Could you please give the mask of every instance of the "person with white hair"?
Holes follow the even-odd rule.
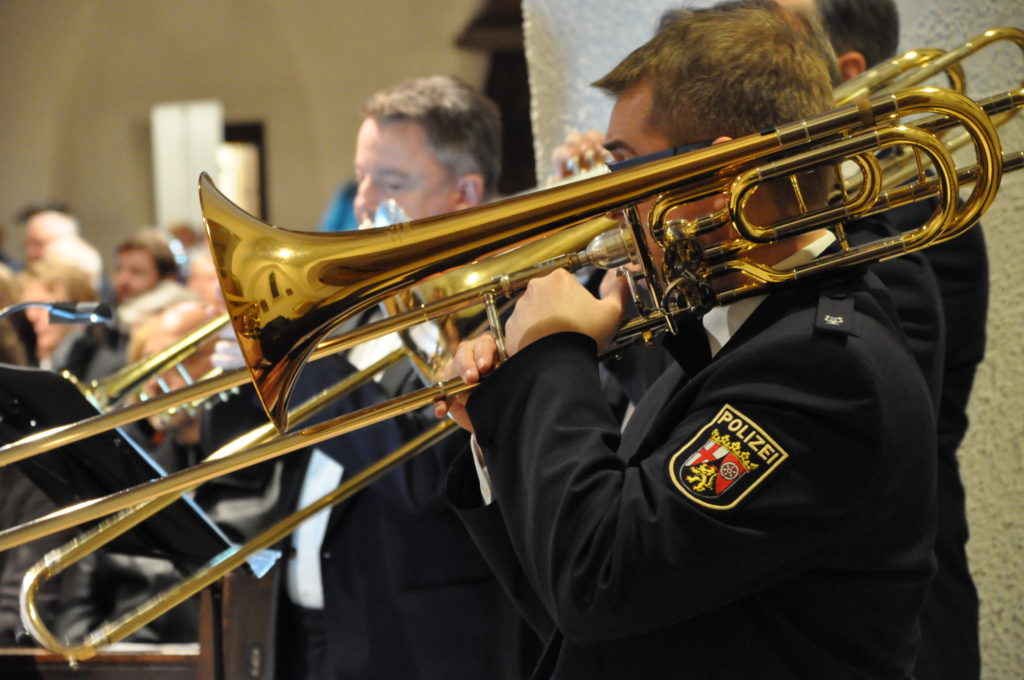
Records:
[[[192,247],[188,252],[189,271],[186,280],[186,286],[191,291],[205,304],[221,312],[225,311],[225,305],[215,267],[210,251],[207,247]]]
[[[71,234],[64,237],[58,238],[49,242],[44,249],[44,257],[49,260],[76,267],[88,275],[91,285],[96,291],[100,291],[103,285],[102,277],[103,271],[103,264],[102,257],[96,248],[77,234]]]
[[[59,239],[80,235],[80,228],[78,220],[69,214],[55,210],[43,210],[30,215],[25,224],[24,257],[26,266],[44,257],[48,246]]]

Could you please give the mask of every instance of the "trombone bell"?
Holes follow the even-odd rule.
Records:
[[[280,430],[287,430],[287,405],[294,380],[309,354],[332,328],[391,295],[475,258],[536,235],[560,229],[602,211],[591,195],[568,188],[559,191],[572,196],[555,204],[533,197],[522,197],[508,210],[470,209],[454,214],[374,229],[336,234],[298,232],[272,227],[245,212],[222,195],[205,172],[199,182],[200,201],[217,273],[235,334],[255,387],[268,416]]]

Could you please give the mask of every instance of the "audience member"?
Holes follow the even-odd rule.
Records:
[[[18,365],[25,365],[29,363],[30,352],[15,320],[9,317],[0,319],[0,363],[8,363]],[[0,264],[0,311],[16,303],[17,299],[15,275],[7,265]],[[31,325],[27,327],[31,332]],[[22,314],[21,319],[26,319]]]
[[[192,295],[178,280],[180,273],[178,264],[165,236],[153,229],[142,229],[116,246],[116,264],[113,279],[113,285],[117,307],[117,319],[122,332],[129,332],[131,327],[151,315],[179,302],[191,299]]]
[[[80,229],[77,219],[66,213],[54,210],[42,210],[32,214],[25,222],[24,255],[25,265],[27,266],[44,257],[47,247],[52,243],[60,239],[79,235]]]
[[[189,270],[185,285],[206,305],[221,312],[225,311],[225,303],[209,248],[204,245],[191,248],[188,254]]]
[[[35,332],[37,364],[41,368],[59,371],[66,369],[80,379],[90,379],[94,377],[88,369],[88,363],[73,361],[73,348],[78,342],[90,343],[101,342],[88,325],[51,323],[49,309],[42,307],[30,307],[24,311]],[[89,282],[89,276],[81,270],[63,263],[44,260],[35,260],[18,275],[19,289],[19,302],[88,302],[97,300],[97,294]]]
[[[22,643],[23,628],[20,617],[19,596],[23,574],[50,550],[65,541],[64,533],[33,541],[0,553],[0,648]],[[0,526],[6,529],[57,510],[57,506],[14,465],[0,466]],[[0,364],[27,366],[28,362],[25,349],[10,325],[10,319],[2,319],[0,323]],[[16,302],[15,275],[4,265],[0,265],[0,310]],[[55,614],[58,606],[57,585],[49,583],[37,599],[41,614],[48,619]],[[0,444],[9,443],[0,438]]]
[[[97,249],[78,235],[72,235],[52,241],[45,247],[44,259],[51,261],[78,268],[88,275],[90,284],[97,293],[101,292],[104,286],[102,257]]]

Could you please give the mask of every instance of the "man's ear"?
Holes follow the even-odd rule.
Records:
[[[479,205],[483,199],[483,194],[484,184],[482,175],[475,173],[470,173],[460,177],[456,180],[455,187],[457,192],[455,209],[459,210]]]
[[[857,51],[848,51],[837,55],[837,60],[839,73],[842,80],[844,82],[862,73],[867,70],[867,66],[866,59],[863,54]]]

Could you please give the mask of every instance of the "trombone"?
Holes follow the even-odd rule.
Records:
[[[676,315],[694,314],[805,276],[897,256],[954,235],[977,220],[995,197],[1002,166],[998,136],[984,111],[965,96],[925,87],[834,109],[815,117],[683,155],[441,217],[367,231],[332,234],[290,232],[265,225],[227,201],[205,175],[200,182],[201,201],[230,314],[259,393],[280,430],[287,424],[286,397],[304,360],[339,322],[404,290],[429,283],[436,275],[465,275],[466,289],[437,300],[430,292],[419,306],[385,321],[413,324],[520,290],[533,277],[561,266],[572,268],[603,256],[601,248],[568,247],[561,255],[489,277],[470,271],[479,258],[502,246],[554,242],[553,235],[570,226],[587,223],[611,211],[625,210],[629,225],[601,238],[615,244],[611,252],[632,251],[631,258],[640,263],[650,293],[637,299],[641,314],[623,325],[618,341],[648,340],[655,334],[672,330]],[[850,154],[870,156],[877,147],[911,143],[932,161],[937,177],[929,179],[924,196],[939,195],[939,206],[926,224],[907,233],[851,248],[839,230],[841,249],[793,270],[781,271],[755,263],[745,255],[753,247],[872,211],[876,203],[888,206],[922,197],[912,191],[882,192],[876,164],[863,162],[871,184],[848,204],[824,207],[774,225],[753,225],[744,215],[745,202],[759,184],[822,164],[831,165]],[[213,478],[422,407],[470,389],[456,378],[333,420],[285,434],[275,440],[113,494],[83,502],[0,533],[0,550],[91,520],[98,519],[164,493],[177,493]],[[959,121],[974,137],[978,172],[971,193],[959,206],[957,170],[945,146],[930,133],[898,124],[899,117],[934,111]],[[735,188],[727,212],[685,222],[668,219],[673,207]],[[670,255],[665,272],[652,267],[635,208],[626,206],[659,195],[648,219],[656,238]],[[695,238],[725,221],[733,222],[742,237],[710,248],[697,246]],[[741,282],[730,288],[716,288],[712,283],[737,272]],[[355,344],[348,333],[333,340]]]
[[[922,88],[872,98],[868,102],[846,105],[815,117],[683,155],[441,217],[359,233],[331,235],[277,231],[254,220],[218,194],[205,175],[200,182],[201,203],[228,310],[256,390],[272,422],[287,430],[287,403],[293,381],[309,353],[335,325],[397,291],[501,247],[548,233],[661,194],[648,221],[662,246],[680,256],[679,270],[659,274],[638,250],[654,302],[645,318],[653,326],[673,331],[671,318],[681,313],[696,314],[764,287],[823,269],[823,262],[798,271],[780,272],[752,265],[736,249],[715,251],[714,256],[737,255],[709,270],[696,272],[697,260],[709,255],[695,243],[695,236],[731,221],[747,244],[759,244],[858,216],[881,199],[887,207],[909,199],[910,192],[882,193],[880,172],[870,152],[884,145],[911,144],[932,160],[945,198],[956,193],[956,171],[946,148],[931,134],[893,122],[916,113],[936,113],[956,119],[973,137],[980,177],[962,206],[949,209],[956,213],[951,228],[955,234],[973,224],[995,197],[1002,162],[999,141],[991,121],[973,101],[945,90]],[[863,172],[872,179],[853,200],[809,212],[796,219],[769,226],[751,224],[743,207],[761,183],[852,156],[859,158]],[[927,229],[869,250],[852,249],[826,258],[829,268],[889,257],[923,246],[939,235],[940,216]],[[682,204],[727,191],[731,198],[728,212],[684,227],[668,224],[669,212]],[[740,291],[712,291],[708,278],[739,270],[751,279]],[[638,215],[630,219],[633,241],[643,243]]]
[[[67,371],[62,372],[63,377],[73,382],[82,394],[99,410],[110,410],[133,396],[145,401],[149,396],[140,388],[154,376],[158,376],[169,370],[176,370],[189,386],[194,383],[194,379],[182,366],[183,361],[197,351],[200,346],[211,339],[228,324],[229,319],[226,314],[221,314],[190,333],[179,341],[150,357],[126,366],[111,374],[87,384],[79,381]]]
[[[182,389],[131,405],[124,405],[124,395],[151,376],[173,367],[175,363],[174,351],[188,347],[189,342],[183,341],[145,363],[127,368],[91,387],[79,387],[104,413],[80,422],[36,433],[0,447],[0,465],[5,465],[147,417],[171,411],[185,404],[195,404],[217,394],[237,388],[250,379],[246,369],[210,374]],[[1011,27],[998,27],[986,31],[948,52],[933,48],[913,50],[881,64],[834,89],[836,105],[849,104],[875,93],[892,93],[942,73],[946,74],[954,91],[963,94],[967,83],[959,62],[985,47],[1001,42],[1010,42],[1024,49],[1024,31]],[[384,319],[335,339],[326,340],[307,359],[316,360],[406,327],[417,316],[414,310],[399,317]],[[849,191],[859,191],[865,178],[883,176],[887,185],[895,187],[924,172],[918,159],[902,153],[884,161],[868,174],[861,165],[868,160],[855,161],[862,171],[847,182]],[[1009,95],[1002,95],[980,102],[997,125],[1002,124],[1020,108],[1024,90],[1018,90]],[[937,189],[922,179],[915,187],[913,196],[896,197],[896,203],[877,202],[877,210],[898,206],[898,201],[919,200]],[[915,126],[936,132],[955,125],[955,119],[938,116],[931,122],[917,122]],[[1022,161],[1020,151],[1003,158],[1004,170],[1016,169]],[[972,142],[966,133],[946,143],[952,151]],[[974,175],[984,171],[971,168],[960,172],[962,185],[971,182]],[[423,318],[448,312],[428,303],[422,313]],[[279,412],[274,421],[285,427]],[[226,324],[228,316],[220,319]]]
[[[342,321],[375,304],[402,296],[406,307],[371,333],[396,331],[482,302],[491,318],[496,317],[496,298],[512,295],[534,277],[557,267],[595,264],[613,267],[628,259],[640,265],[650,293],[636,296],[641,315],[624,326],[617,339],[625,342],[672,330],[676,315],[699,315],[708,309],[806,276],[896,256],[949,238],[972,225],[994,199],[1002,167],[999,140],[986,113],[966,96],[924,87],[839,108],[811,118],[684,155],[442,217],[364,232],[334,235],[287,232],[261,223],[224,199],[205,175],[200,180],[200,198],[232,323],[262,399],[280,430],[301,419],[286,410],[292,381],[306,359],[322,350],[324,337]],[[0,534],[0,550],[143,503],[161,504],[199,483],[471,390],[457,377],[369,408],[250,445],[246,440],[188,470],[61,510]],[[907,233],[853,248],[841,236],[840,251],[789,271],[765,267],[745,256],[751,249],[923,196],[938,196],[938,208],[924,225]],[[797,217],[766,225],[751,222],[745,206],[758,187],[850,158],[856,158],[866,177],[863,188],[837,205],[805,210]],[[958,206],[959,173],[945,145],[928,131],[899,124],[901,116],[939,112],[970,132],[977,158],[971,194]],[[870,159],[877,148],[909,144],[929,159],[937,174],[921,189],[896,193],[883,191],[879,166]],[[33,596],[42,580],[63,568],[63,558],[56,554],[27,575],[22,598],[28,626],[48,645],[58,644],[37,619]],[[205,570],[131,619],[143,625],[220,576]],[[730,195],[726,211],[689,221],[670,219],[674,208],[721,191]],[[664,268],[653,267],[634,203],[656,196],[647,220],[660,246],[669,254]],[[57,647],[68,658],[85,658],[106,640],[119,639],[133,630],[126,619],[83,644]],[[734,224],[741,237],[705,249],[697,246],[696,237],[727,223]],[[266,532],[244,549],[259,549],[275,541],[294,524]],[[216,559],[229,570],[245,559],[243,549],[235,548]],[[628,224],[614,227],[602,214],[622,209]],[[504,257],[519,258],[518,269],[490,252],[515,245]],[[732,287],[715,286],[725,276],[739,273],[741,282]],[[412,455],[405,447],[386,459],[391,466]],[[457,341],[458,329],[446,324],[441,334]],[[428,287],[439,280],[452,284],[449,293]],[[556,254],[538,255],[531,246],[553,247]],[[574,231],[582,225],[595,231],[582,238]],[[354,345],[357,333],[333,339]],[[74,557],[86,552],[76,546],[65,551]]]
[[[888,94],[916,86],[937,75],[945,72],[950,84],[950,89],[965,95],[966,79],[960,62],[965,58],[990,45],[1003,41],[1013,43],[1024,51],[1024,31],[1013,27],[998,27],[985,31],[948,52],[934,48],[912,50],[880,64],[834,88],[834,99],[837,104],[851,103],[872,95]]]
[[[114,622],[106,624],[76,643],[61,642],[47,627],[36,603],[36,596],[43,584],[85,556],[110,542],[179,498],[179,492],[155,495],[103,522],[86,534],[51,552],[24,576],[21,594],[22,623],[41,645],[67,658],[72,664],[95,655],[98,648],[122,639],[184,601],[241,564],[255,553],[278,542],[318,510],[346,499],[402,462],[430,447],[455,430],[454,422],[443,421],[358,474],[315,503],[279,521],[243,546],[233,546],[215,557],[177,586],[159,594]],[[388,307],[396,312],[417,305],[417,300],[440,295],[453,297],[464,288],[467,280],[493,277],[497,272],[546,255],[565,251],[614,225],[612,220],[595,220],[579,229],[491,259],[486,264],[478,263],[404,292],[401,300],[388,300]],[[450,350],[452,344],[471,331],[480,313],[472,309],[454,312],[441,320],[437,354],[427,354],[410,342],[309,400],[290,415],[293,423],[302,423],[321,411],[336,398],[357,388],[407,355],[414,354],[414,363],[429,373]],[[278,433],[270,422],[229,443],[206,459],[214,461],[271,441]],[[299,448],[308,443],[298,440]]]

